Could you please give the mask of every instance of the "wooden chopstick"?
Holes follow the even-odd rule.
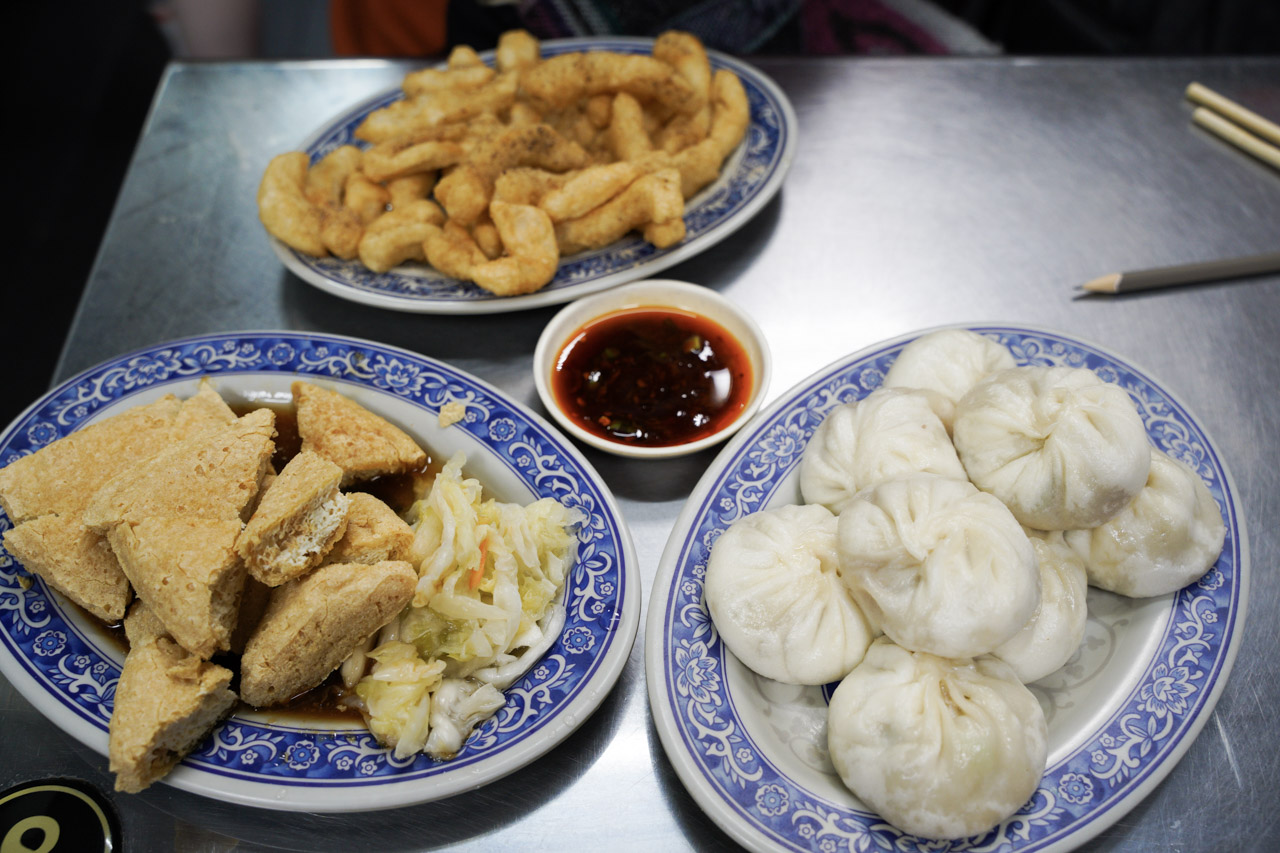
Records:
[[[1275,168],[1280,168],[1280,127],[1268,120],[1194,81],[1187,88],[1185,95],[1191,101],[1200,104],[1192,113],[1193,122]]]
[[[1268,140],[1275,145],[1280,145],[1280,126],[1197,82],[1193,82],[1187,86],[1185,94],[1186,98],[1196,103],[1213,110],[1251,132]]]
[[[1280,251],[1259,255],[1104,275],[1084,283],[1078,288],[1089,293],[1109,295],[1188,284],[1210,282],[1280,272]]]
[[[1218,114],[1204,107],[1197,107],[1192,114],[1193,122],[1275,168],[1280,170],[1280,148],[1269,144]]]

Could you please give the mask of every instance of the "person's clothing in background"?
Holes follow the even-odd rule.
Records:
[[[330,0],[330,25],[334,54],[342,56],[411,57],[439,54],[447,49],[447,14],[448,0]]]
[[[1280,53],[1280,2],[1273,0],[1074,0],[933,0],[937,5],[974,26],[1001,45],[1005,54],[1028,55],[1264,55]]]
[[[523,27],[541,39],[583,36],[628,35],[655,36],[668,29],[686,30],[699,37],[708,47],[733,54],[895,54],[996,53],[998,48],[966,24],[926,0],[664,0],[639,3],[622,0],[521,0],[517,2],[478,2],[474,0],[330,0],[330,20],[335,54],[355,56],[426,56],[439,54],[460,43],[482,50],[493,47],[502,31]]]

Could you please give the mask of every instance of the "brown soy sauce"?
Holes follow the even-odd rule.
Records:
[[[352,700],[354,690],[349,690],[342,681],[339,671],[334,671],[319,685],[280,704],[260,709],[255,708],[242,701],[238,703],[235,713],[257,712],[269,715],[273,720],[291,724],[315,726],[343,723],[363,723],[363,716]],[[232,670],[238,673],[238,667]]]
[[[644,307],[610,313],[581,327],[559,353],[552,378],[553,394],[564,413],[584,430],[610,440],[643,447],[659,447],[686,444],[715,433],[733,421],[749,402],[753,380],[750,361],[741,343],[717,323],[706,317],[679,309]]]

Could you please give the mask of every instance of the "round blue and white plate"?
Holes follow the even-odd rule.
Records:
[[[1090,588],[1088,625],[1080,650],[1061,670],[1030,686],[1048,716],[1048,768],[1036,793],[1019,812],[984,836],[946,843],[903,834],[859,802],[837,777],[826,751],[826,707],[831,688],[786,686],[751,673],[721,643],[703,601],[703,581],[711,545],[735,519],[761,509],[800,501],[798,473],[801,452],[828,410],[876,390],[900,350],[921,332],[876,345],[829,366],[794,387],[736,436],[704,475],[679,518],[661,560],[648,610],[645,653],[649,695],[660,739],[682,781],[700,805],[733,839],[754,850],[818,851],[1067,850],[1092,837],[1134,807],[1172,769],[1204,725],[1224,685],[1239,645],[1248,594],[1249,560],[1245,529],[1225,462],[1187,408],[1146,372],[1094,345],[1045,330],[992,325],[969,327],[1007,346],[1019,364],[1083,366],[1130,392],[1153,444],[1193,467],[1209,486],[1226,522],[1226,542],[1218,562],[1200,581],[1174,594],[1137,601]]]
[[[439,799],[487,784],[532,762],[567,737],[597,708],[616,682],[628,658],[639,623],[641,587],[630,537],[609,489],[571,443],[550,425],[494,388],[446,364],[401,349],[340,336],[283,332],[242,332],[195,337],[157,345],[113,359],[70,379],[35,402],[0,435],[0,466],[83,426],[169,393],[189,397],[206,376],[229,403],[288,403],[291,382],[299,377],[337,390],[404,428],[441,462],[460,451],[466,454],[465,474],[478,478],[493,498],[524,503],[546,496],[582,511],[578,558],[565,584],[566,621],[560,639],[507,693],[507,705],[475,730],[455,759],[439,763],[421,754],[401,761],[377,743],[361,723],[257,712],[238,712],[222,723],[164,780],[176,787],[222,800],[275,809],[329,812],[380,809]],[[109,722],[125,651],[116,637],[0,550],[0,672],[53,723],[105,756]],[[465,420],[440,427],[439,409],[451,400],[465,407]],[[0,534],[12,525],[0,512]]]
[[[499,298],[471,283],[445,276],[423,263],[409,262],[386,273],[373,273],[358,262],[308,256],[271,237],[276,254],[289,269],[305,281],[336,296],[364,304],[405,312],[475,314],[524,310],[562,303],[606,288],[653,275],[706,250],[734,232],[758,213],[780,188],[793,159],[796,142],[796,118],[788,98],[772,80],[751,65],[724,54],[708,51],[713,70],[730,69],[741,79],[749,101],[750,120],[745,139],[723,165],[718,179],[686,202],[685,221],[688,234],[680,244],[660,250],[633,233],[608,246],[563,258],[553,280],[534,294]],[[353,136],[356,129],[369,114],[403,98],[403,91],[398,87],[369,99],[329,121],[300,147],[314,162],[343,144],[367,145]],[[605,50],[623,53],[652,53],[652,38],[613,37],[564,39],[542,42],[543,57],[584,50]],[[481,55],[491,62],[492,52]]]

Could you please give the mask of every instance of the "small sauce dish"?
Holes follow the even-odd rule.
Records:
[[[666,458],[694,453],[726,439],[759,409],[770,379],[770,353],[762,332],[752,318],[727,299],[709,288],[673,280],[647,280],[611,289],[570,303],[549,322],[539,339],[534,356],[535,385],[543,404],[559,425],[578,441],[614,454],[638,458]]]

